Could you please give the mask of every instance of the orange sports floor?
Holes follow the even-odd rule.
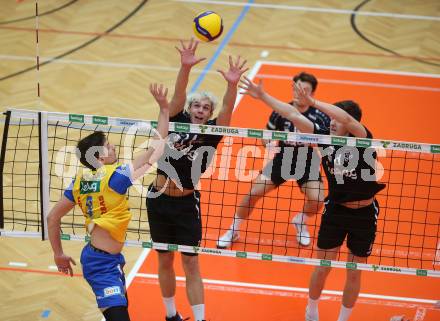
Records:
[[[436,107],[440,98],[440,76],[400,74],[382,71],[349,70],[320,66],[299,66],[276,63],[258,63],[251,73],[254,79],[262,78],[267,91],[282,100],[287,101],[291,99],[291,76],[303,70],[313,73],[320,81],[316,96],[321,100],[331,102],[348,99],[356,100],[363,109],[363,123],[372,131],[375,138],[440,144],[440,136],[437,129],[440,112]],[[307,300],[307,289],[312,267],[291,264],[201,255],[200,259],[205,285],[207,320],[213,321],[288,320],[304,320],[304,311]],[[356,321],[373,320],[389,320],[392,315],[404,314],[414,320],[440,321],[440,310],[433,309],[432,300],[440,300],[440,279],[383,273],[363,272],[361,294],[350,320]],[[130,314],[133,320],[164,320],[164,311],[157,279],[157,256],[152,250],[132,273],[133,278],[129,277]],[[345,270],[335,268],[330,275],[323,294],[320,305],[320,321],[337,320],[345,274]],[[254,128],[264,128],[271,109],[249,97],[242,97],[234,113],[232,126]],[[186,298],[180,259],[177,253],[176,258],[177,275],[179,279],[176,298],[179,312],[185,316],[193,316]],[[439,204],[434,202],[428,210],[429,219],[438,226],[428,227],[425,233],[433,234],[432,241],[438,240]],[[432,251],[421,255],[434,259],[436,246],[431,244]],[[432,198],[440,199],[440,190],[431,189]],[[232,211],[221,225],[225,229],[230,223]],[[294,243],[295,237],[292,228],[286,237]],[[214,240],[216,232],[209,230],[207,235]],[[433,167],[432,171],[440,175],[440,168]],[[310,249],[299,253],[309,257]],[[386,239],[386,234],[378,237],[382,243]],[[398,211],[386,215],[399,215]],[[206,245],[213,246],[212,240]],[[413,190],[416,194],[423,191]]]

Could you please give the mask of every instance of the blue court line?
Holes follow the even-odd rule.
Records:
[[[234,33],[250,8],[250,4],[252,4],[255,0],[248,0],[248,2],[243,8],[239,16],[236,20],[233,25],[229,30],[227,34],[223,39],[216,51],[209,61],[208,63],[199,76],[194,84],[191,89],[191,93],[196,91],[204,79],[207,73],[211,68],[214,63],[218,58],[220,54],[223,49],[227,44]]]
[[[48,318],[50,314],[51,310],[44,310],[41,315],[42,318]]]

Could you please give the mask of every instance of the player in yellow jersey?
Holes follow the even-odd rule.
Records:
[[[132,182],[143,175],[162,154],[164,146],[164,137],[168,135],[169,115],[169,108],[167,98],[167,90],[161,85],[150,85],[150,91],[160,107],[157,130],[160,137],[154,137],[153,142],[148,149],[135,158],[131,164],[122,164],[117,162],[115,148],[107,139],[103,132],[97,131],[79,141],[77,146],[80,156],[80,162],[87,168],[78,173],[72,183],[65,191],[63,196],[52,209],[48,216],[48,227],[49,237],[54,254],[54,259],[59,271],[63,273],[73,275],[72,264],[76,264],[74,260],[63,252],[60,236],[60,226],[61,218],[69,212],[76,204],[80,206],[85,218],[86,227],[91,236],[91,241],[82,249],[81,260],[84,277],[92,288],[95,294],[98,306],[107,320],[114,320],[123,321],[130,320],[127,307],[127,302],[123,267],[125,263],[124,257],[121,253],[125,239],[126,229],[131,218],[126,193]]]

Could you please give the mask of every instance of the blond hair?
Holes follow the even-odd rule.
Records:
[[[203,91],[204,92],[195,92],[188,95],[186,100],[185,107],[185,111],[189,113],[189,111],[191,104],[195,101],[200,101],[203,99],[208,99],[211,103],[211,112],[213,113],[218,102],[217,99],[212,93]]]

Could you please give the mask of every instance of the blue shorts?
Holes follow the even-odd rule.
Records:
[[[90,244],[87,244],[82,251],[80,260],[82,265],[83,275],[91,287],[96,297],[98,308],[104,308],[116,306],[127,306],[128,302],[126,297],[125,282],[125,276],[123,270],[125,264],[125,260],[123,254],[109,254],[96,251]]]

